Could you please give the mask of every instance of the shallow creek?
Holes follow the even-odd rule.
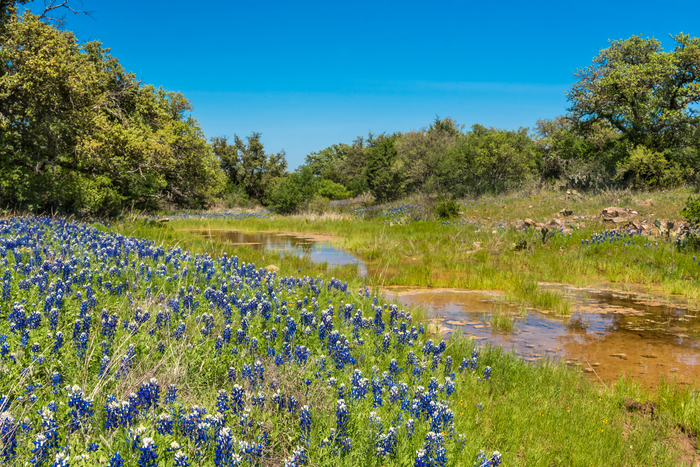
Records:
[[[249,232],[234,230],[194,229],[189,231],[201,233],[203,236],[214,239],[230,245],[246,245],[252,248],[270,252],[278,251],[280,255],[296,255],[300,257],[308,257],[313,263],[327,263],[329,269],[350,264],[357,264],[357,273],[362,277],[367,276],[367,268],[365,264],[353,255],[340,248],[336,247],[331,241],[331,237],[311,236],[286,232],[271,232],[265,231]]]
[[[700,312],[668,300],[658,301],[647,295],[604,288],[591,288],[581,289],[566,285],[541,283],[542,287],[561,291],[571,302],[571,313],[567,316],[533,310],[524,310],[504,301],[503,295],[497,292],[471,291],[448,289],[425,289],[391,288],[383,289],[388,298],[393,298],[406,307],[423,306],[428,310],[433,329],[447,337],[458,328],[465,336],[503,346],[506,351],[513,350],[527,361],[552,360],[564,360],[570,365],[580,367],[590,378],[607,382],[614,380],[622,373],[639,380],[646,386],[655,387],[663,375],[682,384],[691,384],[700,373]],[[512,326],[491,326],[491,320],[494,315],[511,320]]]

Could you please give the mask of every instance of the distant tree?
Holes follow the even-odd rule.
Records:
[[[264,195],[271,186],[272,182],[285,175],[287,167],[284,151],[274,154],[267,154],[261,141],[261,133],[254,132],[246,138],[247,144],[236,135],[234,135],[234,143],[229,145],[227,137],[218,137],[211,140],[214,153],[217,157],[221,168],[227,176],[230,186],[242,186],[248,195],[260,201],[264,201]]]
[[[440,162],[439,175],[455,196],[490,192],[497,193],[518,187],[536,173],[540,162],[535,144],[529,136],[527,128],[522,128],[517,131],[490,129],[480,125],[474,125],[471,131],[461,138]]]
[[[312,198],[319,188],[318,178],[313,173],[309,166],[302,166],[294,172],[285,177],[274,180],[267,193],[266,199],[266,203],[276,212],[284,214],[294,212],[303,204]]]
[[[609,47],[600,51],[589,67],[579,70],[576,74],[577,81],[566,95],[571,103],[568,118],[581,130],[586,131],[599,122],[605,122],[614,128],[634,146],[643,145],[653,151],[690,144],[687,139],[693,138],[696,130],[697,104],[700,100],[700,39],[680,34],[674,37],[675,46],[672,52],[664,52],[658,40],[634,36],[624,40],[613,41]]]
[[[376,199],[381,202],[394,200],[403,195],[403,184],[404,180],[400,171],[400,167],[396,167],[397,157],[398,153],[395,146],[397,135],[388,136],[382,135],[380,137],[370,140],[370,146],[366,151],[366,163],[365,174],[368,186]]]
[[[461,134],[461,126],[457,125],[451,118],[441,119],[437,118],[430,128],[402,134],[396,141],[395,146],[398,153],[398,162],[394,169],[400,171],[404,180],[403,190],[408,193],[418,190],[429,191],[442,191],[443,187],[440,178],[436,176],[436,170],[447,152],[456,142]]]

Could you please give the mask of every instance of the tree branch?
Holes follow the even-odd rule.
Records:
[[[54,16],[54,12],[67,10],[76,15],[83,14],[91,18],[92,12],[81,10],[76,10],[69,5],[69,0],[44,0],[44,11],[39,15],[39,19],[44,21],[47,23],[52,23],[57,27],[62,27],[65,23],[65,14],[58,16]]]

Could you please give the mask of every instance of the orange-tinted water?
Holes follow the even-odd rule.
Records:
[[[513,350],[527,360],[536,361],[547,357],[554,360],[562,359],[580,368],[594,380],[613,381],[622,373],[639,380],[649,387],[655,387],[663,375],[683,384],[691,384],[700,373],[700,313],[673,303],[664,303],[643,295],[604,289],[583,289],[553,284],[543,284],[543,287],[556,289],[565,294],[572,302],[570,316],[564,316],[532,310],[526,312],[504,302],[501,294],[494,292],[447,290],[408,290],[394,289],[386,291],[406,307],[420,305],[427,308],[435,330],[448,337],[458,327],[464,335],[503,346],[505,350]],[[512,320],[512,327],[491,326],[493,314]]]

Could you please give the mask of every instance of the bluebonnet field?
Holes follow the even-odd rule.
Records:
[[[377,302],[365,288],[353,292],[337,279],[305,276],[281,277],[235,257],[210,257],[160,245],[150,240],[119,235],[100,224],[91,225],[44,217],[20,217],[0,221],[1,320],[0,462],[10,465],[50,466],[87,465],[131,466],[246,465],[398,465],[433,466],[462,465],[497,466],[502,456],[466,447],[470,433],[458,433],[455,410],[471,418],[483,416],[481,405],[466,409],[456,396],[468,385],[471,392],[490,389],[491,370],[475,350],[468,359],[454,360],[445,341],[430,341],[409,313]]]

